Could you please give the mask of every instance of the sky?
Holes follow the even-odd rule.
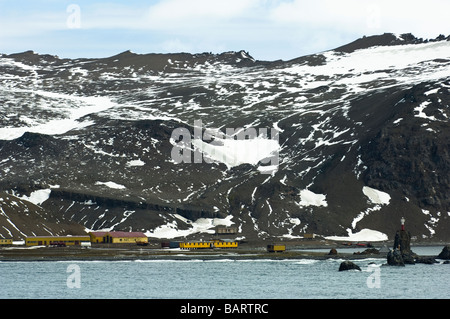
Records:
[[[361,37],[386,33],[411,33],[417,37],[436,38],[439,34],[450,35],[450,0],[409,1],[401,0],[316,0],[312,1],[298,0],[132,0],[125,1],[73,0],[0,0],[0,53],[9,54],[31,50],[37,53],[56,55],[62,58],[97,57],[109,57],[127,50],[140,54],[179,52],[197,53],[208,52],[217,53],[244,50],[258,60],[286,60],[335,48]]]

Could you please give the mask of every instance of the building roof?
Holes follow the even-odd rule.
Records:
[[[47,235],[49,236],[28,236],[25,238],[30,239],[37,239],[50,238],[55,239],[68,238],[66,239],[73,238],[80,238],[80,237],[84,238],[88,238],[90,236],[86,235],[55,235],[57,236],[51,235]]]
[[[140,232],[127,232],[119,231],[115,231],[113,232],[109,232],[109,235],[112,237],[146,237],[146,235],[144,233]]]
[[[89,232],[89,234],[92,234],[97,237],[101,237],[109,233],[105,231],[92,231],[94,232]]]

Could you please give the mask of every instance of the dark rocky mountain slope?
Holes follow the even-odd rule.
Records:
[[[345,236],[370,230],[381,238],[395,234],[401,217],[406,217],[409,231],[418,240],[450,240],[450,131],[450,40],[442,36],[432,40],[418,39],[411,35],[385,34],[361,39],[337,49],[287,61],[258,61],[244,51],[215,54],[136,54],[129,51],[104,59],[62,59],[29,51],[0,57],[0,236],[18,240],[30,235],[67,234],[102,229],[144,231],[151,238],[181,238],[192,236],[210,236],[216,225],[235,225],[238,230],[237,238],[277,240],[302,237],[306,232],[325,236]]]

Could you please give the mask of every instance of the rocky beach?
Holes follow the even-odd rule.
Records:
[[[286,251],[277,253],[267,252],[266,243],[244,243],[237,248],[223,249],[200,249],[194,250],[162,248],[160,243],[152,243],[148,246],[95,244],[90,247],[36,247],[14,246],[0,248],[0,261],[97,261],[146,260],[218,260],[222,259],[237,260],[270,259],[317,259],[322,260],[331,258],[336,259],[355,260],[367,258],[385,258],[390,265],[388,256],[396,250],[390,249],[393,243],[378,243],[371,247],[365,247],[340,243],[323,241],[324,242],[314,241],[308,242],[294,241],[286,244]],[[413,247],[425,247],[429,246],[442,247],[442,253],[433,257],[438,259],[449,260],[448,245],[441,243],[426,243]],[[421,258],[415,253],[415,262],[424,262],[432,257],[428,256]]]

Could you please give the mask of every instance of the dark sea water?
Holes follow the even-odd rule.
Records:
[[[418,264],[401,267],[385,266],[386,258],[369,258],[354,261],[362,270],[338,272],[342,259],[312,260],[244,260],[236,261],[228,259],[206,261],[197,259],[193,260],[82,261],[0,262],[0,298],[5,299],[94,299],[134,299],[138,298],[153,299],[332,299],[340,298],[373,299],[435,299],[450,298],[450,264],[444,264],[441,259],[437,265]]]

